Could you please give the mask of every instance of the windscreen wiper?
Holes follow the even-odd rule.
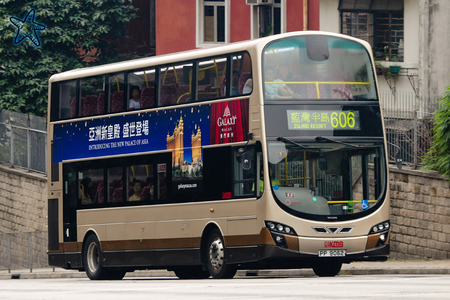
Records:
[[[364,146],[351,144],[340,141],[333,139],[328,138],[319,136],[318,136],[315,138],[317,142],[323,141],[327,141],[344,145],[350,147],[354,148],[355,149],[360,149],[373,148],[376,146]]]
[[[320,150],[320,148],[314,147],[308,147],[303,145],[299,143],[283,137],[278,137],[277,140],[280,141],[287,143],[290,143],[301,148],[301,149],[314,150]]]

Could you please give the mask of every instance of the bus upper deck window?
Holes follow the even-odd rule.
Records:
[[[96,77],[87,78],[81,80],[81,99],[79,109],[79,116],[91,116],[100,114],[104,113],[105,89],[105,76],[98,76]]]
[[[52,107],[52,120],[62,119],[66,119],[76,117],[77,113],[77,80],[64,81],[66,82],[55,83],[54,86],[59,86],[59,89],[52,89],[52,104],[58,104],[59,102],[59,107]],[[59,116],[53,113],[58,113],[59,111]],[[59,101],[57,100],[59,96]]]
[[[266,100],[288,99],[297,100],[376,100],[376,85],[369,52],[363,45],[357,42],[330,36],[323,36],[309,35],[302,37],[297,37],[280,40],[268,45],[264,52],[263,64],[264,70],[263,75],[265,96]]]
[[[145,69],[147,70],[138,71],[130,73],[128,77],[128,91],[129,91],[127,108],[128,110],[139,109],[151,108],[155,107],[156,92],[155,85],[155,77],[156,73],[155,69]]]
[[[124,93],[125,89],[124,80],[124,76],[123,72],[118,74],[114,74],[110,75],[110,83],[109,81],[110,89],[110,96],[109,111],[112,112],[118,112],[123,111],[124,105]],[[103,110],[104,112],[104,107]]]

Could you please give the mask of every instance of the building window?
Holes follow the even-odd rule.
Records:
[[[253,35],[254,38],[263,37],[284,32],[282,24],[282,17],[281,0],[274,0],[272,4],[258,5],[254,5],[252,13],[253,13],[253,26],[254,30]]]
[[[202,11],[204,12],[200,15],[203,15],[202,23],[203,33],[202,35],[203,39],[203,43],[225,43],[226,39],[226,25],[225,0],[203,0]]]
[[[156,40],[155,19],[155,0],[134,0],[132,4],[138,10],[135,11],[136,17],[128,22],[125,27],[127,36],[118,42],[113,43],[117,46],[118,53],[122,54],[131,54],[145,57],[155,55]]]
[[[366,1],[354,0],[340,0],[339,5],[339,10],[341,14],[341,33],[362,39],[370,43],[373,49],[374,55],[377,60],[400,61],[404,61],[404,23],[403,0],[370,0]]]

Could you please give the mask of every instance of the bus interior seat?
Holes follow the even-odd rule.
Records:
[[[105,101],[105,93],[101,93],[98,97],[97,102],[97,112],[98,114],[102,114],[104,113]]]
[[[123,188],[121,187],[114,189],[114,191],[112,195],[112,202],[122,202],[123,200]]]
[[[184,103],[188,102],[188,99],[191,98],[191,93],[189,93],[190,89],[189,85],[179,85],[177,89],[177,103]]]
[[[123,110],[124,92],[122,91],[115,91],[112,96],[111,99],[111,112],[119,112]]]
[[[104,186],[103,181],[98,185],[97,192],[97,203],[104,203]]]
[[[314,83],[310,84],[307,84],[307,89],[308,99],[326,99],[331,97],[331,90],[329,90],[329,85],[323,83],[326,81],[323,75],[318,75],[314,77],[316,78],[308,78],[307,81],[311,81]]]
[[[113,180],[111,184],[112,187],[115,188],[122,187],[123,185],[123,184],[122,180],[118,179],[114,180]]]
[[[155,106],[155,87],[153,86],[149,86],[151,87],[145,87],[142,89],[141,96],[141,108],[151,108]]]
[[[92,181],[91,194],[91,199],[95,199],[95,197],[97,193],[98,188],[103,181],[104,180],[94,180]]]
[[[148,186],[146,186],[142,189],[141,194],[141,199],[145,199],[150,193],[150,187]]]
[[[96,95],[89,95],[83,98],[82,99],[82,108],[83,116],[89,116],[96,115],[97,113],[97,102],[98,96]]]
[[[348,84],[332,84],[331,87],[331,98],[334,99],[351,99],[353,98],[351,89],[350,88]],[[341,82],[346,83],[347,81],[345,74],[341,73],[334,74],[331,79],[331,81],[337,82]]]
[[[162,106],[172,105],[176,103],[177,99],[177,91],[175,85],[171,84],[163,84],[162,86],[161,84],[160,104]]]

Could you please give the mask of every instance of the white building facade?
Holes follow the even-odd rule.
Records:
[[[372,45],[377,65],[385,68],[379,74],[380,95],[386,112],[416,113],[419,118],[430,118],[436,109],[438,102],[450,81],[450,6],[450,1],[446,0],[320,0],[320,30],[347,34],[364,39]],[[387,67],[398,64],[401,68],[398,75],[393,75]]]

